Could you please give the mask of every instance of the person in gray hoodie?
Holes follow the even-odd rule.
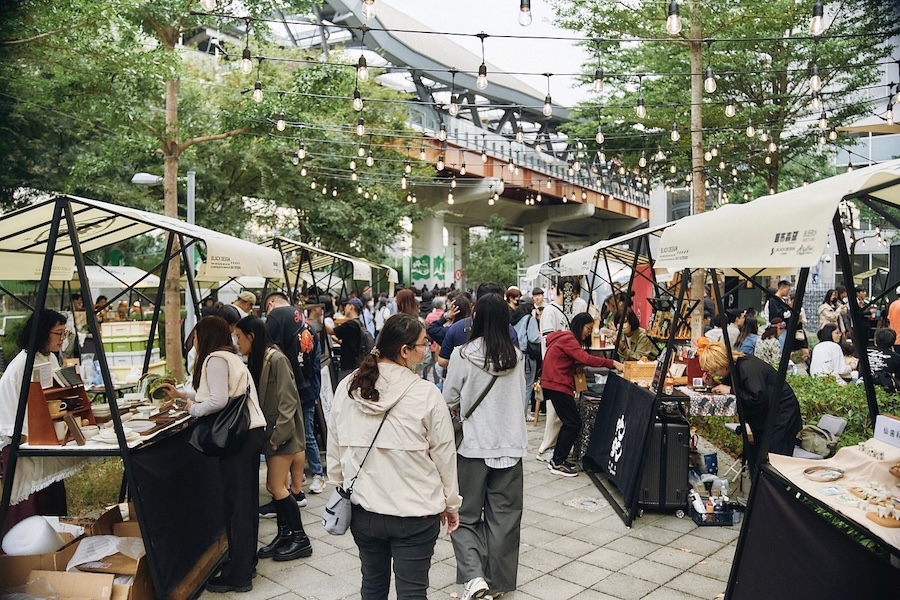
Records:
[[[511,591],[516,588],[523,495],[523,472],[522,457],[526,454],[527,434],[522,412],[525,394],[524,356],[509,337],[509,311],[502,295],[490,293],[479,298],[475,305],[470,341],[452,350],[443,391],[444,397],[453,412],[463,417],[486,390],[483,400],[462,423],[464,437],[457,450],[457,465],[460,493],[464,499],[459,513],[460,525],[451,537],[457,562],[457,583],[464,583],[463,600]]]

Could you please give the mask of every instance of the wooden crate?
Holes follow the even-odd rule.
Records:
[[[657,366],[657,362],[625,361],[623,377],[630,381],[645,381],[649,382],[653,380],[654,374]]]

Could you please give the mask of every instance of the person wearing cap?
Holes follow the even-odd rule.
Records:
[[[534,308],[533,315],[536,320],[540,321],[540,317],[545,307],[544,296],[544,289],[537,287],[532,290],[531,294],[533,301]]]
[[[252,308],[256,303],[257,299],[254,293],[247,290],[240,292],[232,305],[238,310],[241,318],[248,316],[252,313]]]
[[[325,325],[328,334],[336,336],[341,341],[339,381],[343,379],[358,367],[362,338],[362,325],[359,318],[363,308],[362,301],[357,298],[350,298],[345,301],[341,311],[346,319],[345,323],[332,327]]]

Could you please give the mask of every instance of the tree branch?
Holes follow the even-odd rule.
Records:
[[[219,134],[191,138],[182,143],[179,147],[180,151],[183,152],[194,145],[214,141],[223,140],[242,135],[251,131],[251,127],[245,127],[233,130]]]
[[[44,38],[68,31],[83,27],[89,24],[88,22],[82,22],[77,24],[42,33],[28,38],[5,40],[0,40],[0,46],[10,46],[28,43],[40,40]]]

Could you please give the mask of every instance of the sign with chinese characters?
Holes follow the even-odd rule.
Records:
[[[900,447],[900,419],[887,415],[877,415],[874,432],[875,439],[884,442],[893,446]]]

